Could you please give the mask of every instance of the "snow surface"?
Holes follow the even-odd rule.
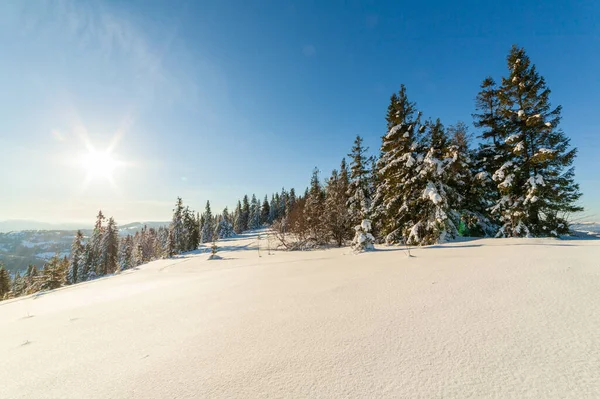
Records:
[[[247,398],[285,397],[494,398],[597,398],[600,391],[600,284],[600,240],[508,239],[484,239],[411,249],[410,259],[402,247],[378,247],[377,251],[354,255],[350,248],[295,252],[278,252],[268,255],[266,238],[261,239],[261,258],[258,254],[255,234],[218,242],[221,260],[207,261],[209,253],[199,253],[151,263],[132,271],[40,295],[0,303],[0,398]]]

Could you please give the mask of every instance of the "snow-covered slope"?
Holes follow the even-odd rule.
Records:
[[[259,258],[254,235],[219,243],[223,260],[208,260],[206,252],[154,262],[127,273],[33,297],[0,303],[0,398],[254,398],[258,397],[555,398],[597,398],[600,391],[600,240],[566,241],[533,239],[479,240],[411,250],[415,257],[409,259],[401,249],[380,247],[378,252],[353,255],[349,249],[267,254],[265,238]]]

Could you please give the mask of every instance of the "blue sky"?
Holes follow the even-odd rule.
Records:
[[[389,1],[191,1],[187,2],[133,1],[78,1],[28,2],[13,0],[0,2],[0,107],[2,114],[0,121],[0,220],[24,218],[55,222],[90,221],[99,208],[120,222],[169,219],[175,198],[180,195],[192,208],[200,210],[208,198],[216,209],[232,205],[245,193],[263,194],[294,186],[300,192],[308,184],[312,167],[318,166],[326,176],[347,153],[356,134],[362,135],[373,152],[378,151],[381,136],[385,133],[385,113],[390,95],[403,83],[426,117],[440,117],[447,126],[461,119],[469,124],[480,82],[489,74],[498,79],[506,73],[505,58],[513,42],[525,47],[552,90],[551,102],[564,106],[562,127],[579,149],[576,170],[588,219],[600,220],[600,124],[596,115],[600,101],[600,4],[595,1],[454,1],[411,2]],[[88,172],[77,160],[89,152],[89,145],[100,151],[112,147],[112,157],[119,163],[110,182],[103,178],[86,179]]]

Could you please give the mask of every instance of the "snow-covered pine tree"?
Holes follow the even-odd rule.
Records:
[[[410,208],[412,214],[409,231],[406,236],[406,242],[410,245],[426,245],[445,240],[446,236],[455,237],[458,233],[457,226],[460,214],[453,208],[460,203],[461,197],[449,183],[457,177],[452,171],[458,172],[459,168],[453,169],[454,164],[458,159],[458,154],[450,152],[450,141],[441,122],[438,120],[426,122],[425,129],[426,133],[423,143],[427,145],[427,152],[420,167],[419,174],[415,179],[414,186],[422,186],[421,196]]]
[[[250,229],[256,229],[260,227],[261,225],[260,221],[261,219],[261,208],[260,203],[257,199],[255,194],[252,195],[251,203],[249,225]]]
[[[295,189],[293,188],[291,188],[288,195],[286,208],[288,212],[288,216],[293,209],[296,203],[296,198]]]
[[[477,164],[475,160],[478,152],[470,149],[471,135],[468,131],[467,125],[463,122],[459,122],[453,126],[448,127],[447,131],[450,142],[449,153],[452,161],[449,167],[449,178],[448,185],[453,188],[456,194],[455,201],[452,205],[460,214],[459,229],[459,234],[465,236],[483,236],[495,234],[493,224],[488,217],[486,193],[490,188],[488,182],[492,182]]]
[[[503,128],[500,132],[507,147],[506,160],[493,174],[493,179],[497,184],[501,196],[492,208],[492,212],[500,217],[502,225],[498,236],[558,236],[569,232],[568,214],[584,210],[575,203],[580,197],[579,186],[574,181],[574,169],[572,165],[578,150],[570,146],[570,140],[559,128],[561,107],[552,108],[549,100],[550,90],[531,62],[524,49],[513,46],[507,58],[509,73],[508,77],[502,79],[502,85],[498,93],[500,105],[500,117]]]
[[[95,226],[89,241],[89,245],[86,249],[86,260],[88,273],[85,277],[85,280],[90,280],[96,278],[101,271],[102,257],[102,240],[105,228],[102,223],[106,220],[101,210],[100,210],[97,216]]]
[[[319,171],[317,167],[313,171],[309,190],[304,209],[304,214],[306,222],[306,226],[309,240],[315,245],[323,245],[327,240],[327,236],[325,227],[322,222],[324,211],[324,203],[325,197],[319,178]]]
[[[115,273],[118,267],[118,245],[119,241],[118,234],[118,228],[114,219],[110,217],[102,235],[100,255],[100,262],[99,275],[103,275]]]
[[[228,207],[225,207],[221,215],[220,215],[217,227],[217,234],[215,239],[222,239],[231,237],[233,234],[233,227],[231,223],[231,217],[228,211]]]
[[[351,245],[355,252],[360,252],[369,251],[374,249],[374,238],[371,232],[371,221],[365,218],[359,225],[355,226],[355,235]]]
[[[67,284],[75,284],[82,280],[78,274],[80,269],[80,264],[82,260],[82,256],[84,252],[84,246],[83,242],[84,238],[82,231],[78,230],[76,234],[72,243],[70,256],[70,260],[69,267],[67,275]]]
[[[265,225],[269,223],[270,207],[267,195],[265,195],[262,205],[261,210],[261,216],[260,223],[261,225]]]
[[[249,200],[247,195],[244,195],[242,202],[241,224],[241,231],[245,231],[249,229],[250,213],[250,207]]]
[[[4,299],[5,296],[9,293],[11,284],[10,277],[8,271],[2,263],[0,263],[0,300]]]
[[[499,191],[497,186],[492,179],[493,174],[507,161],[510,153],[504,140],[505,134],[500,112],[499,90],[493,78],[487,76],[481,84],[481,89],[476,98],[476,109],[478,113],[473,114],[474,122],[474,126],[480,130],[480,143],[474,158],[474,171],[476,179],[484,188],[481,193],[483,202],[486,206],[486,214],[490,215],[489,210],[499,199]]]
[[[287,204],[289,199],[289,195],[285,188],[282,188],[281,193],[279,197],[279,207],[278,205],[279,210],[279,214],[283,217],[287,216],[288,214]]]
[[[184,223],[186,235],[186,240],[185,251],[191,251],[197,249],[199,244],[199,240],[201,237],[199,230],[199,224],[196,216],[193,211],[190,210],[189,207],[186,207],[183,215],[184,219]]]
[[[345,159],[343,158],[341,164],[339,173],[334,169],[327,183],[326,190],[326,196],[324,206],[323,222],[327,228],[328,234],[336,243],[340,248],[345,241],[351,238],[351,216],[347,206],[348,200],[348,195],[349,179]]]
[[[369,149],[363,146],[363,140],[361,136],[357,135],[350,153],[350,178],[348,193],[348,206],[351,219],[353,225],[358,225],[364,219],[368,218],[371,206],[371,191],[369,185],[369,173],[367,169],[367,158],[365,154]]]
[[[25,280],[24,278],[19,271],[17,271],[14,276],[12,280],[11,287],[12,296],[14,297],[18,297],[24,294],[26,287]]]
[[[176,253],[183,253],[186,249],[187,240],[184,222],[184,210],[182,198],[178,196],[174,210],[172,221],[170,227],[173,231],[173,235],[175,250]]]
[[[42,290],[50,290],[54,289],[59,288],[65,284],[66,276],[66,270],[68,266],[68,261],[64,264],[56,254],[55,256],[48,260],[44,266],[40,277],[39,278],[40,282],[39,289]]]
[[[241,203],[238,199],[238,202],[234,212],[234,218],[233,216],[234,221],[233,224],[234,232],[237,234],[241,234],[243,231],[243,223],[242,212],[243,214]]]
[[[377,163],[377,186],[373,204],[373,214],[377,223],[379,232],[384,236],[387,243],[394,243],[401,242],[408,237],[410,230],[414,225],[412,218],[417,204],[421,199],[423,192],[422,184],[419,180],[419,172],[424,158],[423,149],[419,142],[418,133],[422,130],[420,126],[420,116],[416,111],[415,103],[408,101],[405,88],[402,84],[399,94],[392,94],[386,118],[388,133],[382,137],[381,153]]]
[[[275,194],[272,194],[270,204],[269,223],[271,224],[279,219],[277,210],[278,206],[278,204],[275,198]]]
[[[119,246],[119,270],[121,271],[129,269],[132,267],[131,260],[132,253],[133,249],[133,239],[131,235],[126,236],[121,238]]]
[[[202,243],[206,243],[214,241],[213,240],[214,226],[214,222],[210,206],[210,202],[207,201],[204,214],[203,215],[204,219],[204,223],[202,227],[201,240]]]

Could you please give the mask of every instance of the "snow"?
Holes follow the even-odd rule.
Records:
[[[0,303],[0,398],[22,399],[175,398],[337,397],[440,398],[594,398],[600,391],[600,315],[598,240],[514,239],[484,239],[410,249],[414,257],[408,258],[403,247],[377,247],[377,251],[354,255],[349,248],[315,251],[256,253],[256,236],[249,235],[219,242],[222,260],[210,263],[204,253],[157,261],[122,274],[36,296]]]
[[[476,174],[475,177],[478,180],[485,180],[488,176],[488,172],[484,171],[483,171]]]
[[[423,198],[427,198],[433,202],[436,205],[440,204],[443,200],[441,196],[439,194],[435,186],[432,182],[428,182],[426,187],[423,193]]]
[[[552,124],[550,122],[546,122],[545,125],[545,126],[550,127],[552,127]]]
[[[519,141],[521,142],[517,143],[514,149],[514,152],[518,153],[524,150],[524,143],[523,141]]]
[[[509,143],[513,142],[517,140],[521,137],[521,134],[513,134],[511,135],[505,139],[505,143]]]
[[[519,118],[523,118],[525,116],[525,112],[521,109],[517,112]]]

